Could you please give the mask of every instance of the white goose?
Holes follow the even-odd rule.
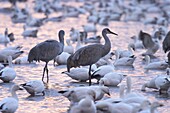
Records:
[[[145,109],[141,111],[137,112],[140,113],[158,113],[157,109],[158,107],[162,107],[163,105],[164,104],[154,101],[156,102],[151,103],[151,105]]]
[[[83,25],[83,27],[84,31],[88,33],[89,32],[93,32],[95,36],[97,31],[96,24],[86,24],[88,25]]]
[[[28,56],[29,55],[18,58],[13,62],[16,64],[28,64],[29,63],[28,60]]]
[[[10,97],[4,98],[0,103],[0,112],[5,113],[13,113],[17,110],[18,106],[18,97],[16,93],[17,90],[24,90],[22,89],[17,85],[13,85],[11,89],[11,92],[12,96]]]
[[[135,48],[135,50],[138,49],[144,49],[144,46],[141,40],[138,39],[137,36],[133,36],[130,38],[134,40],[134,42],[129,44],[130,47]]]
[[[0,61],[2,62],[6,62],[6,61],[8,57],[8,56],[12,56],[12,58],[13,60],[20,56],[23,52],[23,51],[18,50],[20,49],[8,49],[4,48],[6,49],[0,50]]]
[[[119,59],[119,51],[115,51],[116,59],[114,63],[114,66],[133,66],[133,64],[136,58],[135,56],[125,57]]]
[[[116,53],[116,51],[118,51],[119,53],[119,58],[128,57],[130,57],[134,55],[134,52],[135,48],[129,45],[128,46],[128,50],[117,50],[114,52]]]
[[[64,72],[62,73],[66,74],[73,79],[76,80],[83,82],[88,81],[86,80],[90,80],[89,79],[88,69],[86,68],[80,67],[82,68],[74,68],[69,71],[71,72]]]
[[[56,56],[56,58],[54,60],[54,65],[55,67],[55,63],[56,61],[58,65],[66,65],[67,63],[67,61],[68,57],[72,54],[70,54],[66,52],[62,52],[60,55]]]
[[[170,86],[170,78],[168,74],[169,72],[169,67],[167,70],[167,75],[158,75],[154,78],[147,82],[148,83],[143,84],[141,89],[142,91],[146,91],[146,88],[149,88],[158,89],[160,94],[164,92],[164,90],[166,94],[168,90],[168,89]]]
[[[96,101],[102,99],[104,95],[105,94],[106,94],[110,95],[109,90],[109,88],[105,86],[89,86],[85,87],[78,87],[72,88],[68,90],[64,91],[60,91],[58,92],[64,94],[62,95],[68,98],[69,100],[70,102],[71,100],[71,104],[73,104],[80,101],[82,99],[88,96],[89,97],[94,100]]]
[[[68,52],[66,53],[73,54],[74,52],[74,48],[71,43],[70,40],[71,39],[68,39],[66,40],[67,46],[64,46],[64,48],[63,52]]]
[[[25,88],[28,93],[32,96],[34,96],[42,93],[44,97],[45,93],[44,92],[45,88],[44,83],[40,80],[33,80],[28,82],[27,82],[23,84],[20,85],[24,88]]]
[[[84,98],[79,101],[81,102],[78,102],[78,104],[72,107],[69,113],[97,113],[96,108],[94,102],[91,98],[87,97]]]
[[[9,44],[10,40],[8,36],[8,29],[6,27],[4,34],[5,35],[0,34],[0,43],[4,43],[6,46],[8,42]]]
[[[113,72],[115,69],[114,65],[112,64],[108,65],[103,65],[99,67],[93,72],[92,77],[93,78],[97,79],[99,82],[100,78],[105,77],[103,76],[110,72]]]
[[[0,79],[4,82],[9,82],[14,80],[16,76],[16,72],[13,67],[12,64],[12,57],[10,56],[8,56],[8,60],[9,66],[6,67],[1,70],[0,71]]]
[[[111,73],[107,73],[104,77],[99,80],[99,84],[102,85],[112,86],[116,86],[128,75],[125,75],[121,73],[113,72],[109,72]]]
[[[146,64],[144,67],[145,71],[148,72],[150,70],[164,70],[168,67],[168,63],[164,61],[150,62],[150,56],[148,55],[145,56]]]

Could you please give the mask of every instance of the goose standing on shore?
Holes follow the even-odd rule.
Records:
[[[49,61],[54,59],[57,55],[59,55],[63,52],[64,44],[64,38],[65,32],[62,30],[60,30],[59,33],[59,41],[61,42],[59,42],[55,40],[47,40],[38,44],[30,50],[28,57],[28,61],[31,62],[35,61],[33,60],[37,61],[41,61],[40,60],[46,63],[43,71],[42,81],[43,81],[45,73],[46,70],[47,76],[47,83],[49,82],[48,69],[48,67],[47,66]]]
[[[114,33],[107,28],[104,28],[102,32],[102,36],[103,36],[105,40],[105,44],[104,45],[100,44],[95,44],[86,46],[79,49],[73,54],[68,58],[67,63],[67,71],[70,72],[70,68],[72,67],[76,67],[90,65],[89,70],[89,85],[91,85],[91,68],[92,64],[96,63],[99,59],[103,57],[110,52],[111,47],[111,43],[108,37],[107,38],[107,34],[112,34],[116,35],[118,34]]]

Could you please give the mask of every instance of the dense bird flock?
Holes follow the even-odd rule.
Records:
[[[25,52],[21,50],[25,46],[10,46],[17,38],[14,33],[9,33],[8,28],[4,28],[4,32],[0,36],[0,42],[5,48],[0,50],[0,79],[7,84],[15,80],[17,76],[14,65],[35,63],[41,61],[45,62],[45,64],[42,75],[42,80],[39,78],[26,82],[22,84],[16,83],[11,87],[11,97],[7,97],[0,101],[0,112],[5,113],[15,113],[20,106],[18,97],[16,91],[21,90],[25,90],[32,96],[46,96],[46,92],[50,79],[50,71],[48,68],[49,61],[54,61],[54,66],[65,65],[65,69],[62,73],[67,75],[71,78],[85,85],[83,86],[78,86],[73,88],[58,90],[59,94],[67,98],[70,102],[70,106],[67,112],[70,113],[156,113],[158,112],[157,108],[165,105],[158,101],[152,101],[148,98],[139,92],[135,92],[131,90],[133,84],[132,77],[125,73],[115,71],[117,67],[126,66],[133,67],[135,61],[138,56],[135,53],[143,49],[145,52],[141,54],[145,63],[144,68],[146,74],[153,70],[164,70],[165,74],[157,75],[149,81],[142,81],[141,92],[144,92],[150,89],[155,89],[159,95],[165,94],[169,96],[170,92],[170,33],[169,29],[170,17],[170,4],[169,0],[100,0],[75,0],[74,2],[81,3],[84,5],[78,7],[66,4],[67,0],[37,0],[33,1],[32,9],[28,8],[28,0],[1,0],[1,4],[8,1],[11,5],[7,8],[2,10],[9,10],[5,13],[11,13],[10,17],[13,24],[22,23],[23,25],[23,32],[21,35],[25,38],[39,38],[38,36],[39,28],[49,22],[62,22],[68,18],[80,18],[79,15],[87,15],[87,20],[88,24],[83,25],[82,30],[72,27],[68,33],[63,28],[59,29],[58,38],[57,40],[48,39],[42,42],[40,42],[31,49],[29,51],[27,55],[20,57]],[[119,48],[113,51],[111,46],[117,42],[111,42],[111,37],[115,38],[120,38],[118,33],[111,28],[108,27],[110,22],[129,22],[131,21],[140,22],[146,25],[153,25],[153,32],[151,33],[141,29],[138,34],[131,37],[132,43],[129,43],[127,49],[123,50]],[[110,87],[119,87],[119,98],[111,98]],[[158,61],[157,59],[156,53],[163,49],[163,53],[166,58]],[[35,18],[33,12],[44,14],[44,18]],[[100,34],[103,35],[97,35],[98,30],[97,25],[100,25],[105,27]],[[59,13],[60,15],[56,17],[50,17],[54,13]],[[25,7],[20,8],[19,5],[22,1],[25,5]],[[155,13],[159,13],[159,17],[151,15]],[[85,82],[89,81],[89,86],[86,86]],[[104,44],[101,44],[101,39],[104,39]],[[65,34],[70,34],[68,39]],[[92,33],[92,38],[88,35]],[[44,81],[45,77],[47,77],[47,81]],[[112,59],[114,55],[116,59]],[[68,45],[64,44],[65,41]]]

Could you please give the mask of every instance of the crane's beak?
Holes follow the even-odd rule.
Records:
[[[111,31],[110,31],[111,34],[117,35],[119,35],[115,33]]]

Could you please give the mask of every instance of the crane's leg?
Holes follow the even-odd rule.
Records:
[[[48,71],[48,67],[46,67],[47,77],[47,84],[49,81]]]
[[[43,78],[44,80],[45,70],[47,72],[47,76],[48,76],[48,74],[47,69],[48,71],[47,67],[48,61],[45,65],[43,72],[42,80],[44,83]],[[49,77],[47,77],[47,78],[48,78]]]
[[[89,86],[91,86],[91,64],[89,67]]]

